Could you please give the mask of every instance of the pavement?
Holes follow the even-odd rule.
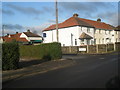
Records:
[[[7,82],[11,81],[20,77],[24,77],[32,75],[35,75],[40,73],[44,73],[49,71],[54,70],[61,68],[67,67],[75,64],[75,62],[73,60],[69,59],[58,59],[60,60],[55,60],[51,61],[43,62],[39,64],[33,65],[26,67],[21,68],[16,70],[2,71],[2,81],[3,83],[7,83]]]

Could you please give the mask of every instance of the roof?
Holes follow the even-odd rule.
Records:
[[[23,32],[26,36],[31,37],[42,37],[29,31],[27,32]]]
[[[23,33],[17,33],[15,34],[7,35],[1,38],[3,38],[3,41],[7,42],[11,42],[11,41],[15,40],[19,42],[27,42],[29,41],[25,38],[20,38],[20,35]],[[9,36],[10,36],[10,37],[9,38]]]
[[[7,42],[11,42],[11,41],[15,40],[19,42],[27,42],[29,41],[25,38],[15,38],[3,37],[3,41]]]
[[[113,30],[114,29],[113,26],[110,25],[103,22],[90,20],[86,19],[80,18],[77,16],[72,15],[74,16],[72,17],[71,17],[63,22],[58,24],[58,28],[63,28],[75,26],[80,26],[93,27],[98,29],[102,29]],[[54,25],[52,25],[47,28],[42,31],[45,31],[54,30],[56,27],[55,23]]]
[[[93,38],[89,35],[83,32],[80,36],[80,39],[91,39]]]
[[[120,25],[118,25],[115,29],[116,31],[120,31]]]

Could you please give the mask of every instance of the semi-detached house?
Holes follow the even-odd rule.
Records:
[[[120,40],[119,36],[118,36],[120,32],[119,31],[115,31],[115,27],[114,27],[111,25],[107,24],[103,22],[101,22],[101,19],[97,19],[97,21],[90,20],[81,18],[78,17],[78,14],[74,14],[73,16],[63,22],[58,24],[58,32],[59,42],[60,42],[62,46],[75,46],[86,45],[103,44],[119,42]],[[56,42],[57,41],[56,34],[56,25],[52,25],[47,28],[43,30],[43,33],[44,43]]]

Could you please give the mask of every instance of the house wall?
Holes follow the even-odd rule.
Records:
[[[25,38],[29,41],[31,40],[23,33],[20,35],[20,38]]]
[[[0,43],[3,43],[3,39],[1,37],[0,39]]]
[[[42,40],[42,38],[40,37],[27,37],[23,32],[20,36],[22,39],[22,37],[27,39],[28,41],[33,40]]]
[[[62,46],[71,46],[75,45],[75,38],[77,42],[77,45],[79,45],[79,44],[78,40],[79,42],[78,37],[78,26],[76,26],[74,27],[62,28],[58,30],[59,36],[59,42],[60,42]],[[46,33],[46,37],[44,37],[44,43],[56,42],[57,41],[56,36],[56,30],[52,30],[50,31],[45,31],[42,33]],[[73,36],[71,36],[72,33]]]
[[[96,44],[101,44],[114,43],[114,30],[105,30],[101,29],[97,29],[96,28],[95,33]]]
[[[79,27],[77,26],[73,27],[71,27],[59,29],[59,41],[60,41],[62,46],[79,46],[80,45],[79,40]],[[76,40],[76,45],[75,43]]]
[[[83,32],[84,32],[90,36],[93,37],[93,39],[90,40],[90,45],[93,45],[94,44],[94,28],[86,27],[79,27],[79,38]],[[86,46],[87,44],[87,42],[85,38],[84,43]],[[81,45],[82,41],[80,39],[80,44],[78,45]],[[88,29],[89,29],[89,30],[88,31]]]
[[[81,40],[79,38],[82,33],[83,32],[84,32],[89,35],[93,37],[94,37],[94,32],[94,28],[89,28],[90,30],[90,32],[87,31],[87,27],[75,26],[73,27],[63,28],[59,29],[58,33],[59,31],[59,42],[60,42],[62,46],[80,46],[81,44]],[[52,30],[50,31],[45,31],[42,33],[46,33],[46,37],[44,37],[44,43],[56,42],[57,41],[56,38],[56,30]],[[93,44],[94,40],[94,38],[91,40],[90,39],[90,44]],[[86,42],[85,40],[85,44],[88,44]]]
[[[114,31],[114,42],[120,42],[120,31]]]
[[[42,40],[42,38],[40,37],[28,37],[29,40]]]
[[[92,37],[94,38],[90,40],[90,45],[97,44],[107,44],[111,43],[120,42],[120,31],[109,30],[99,29],[92,28],[80,26],[75,26],[73,27],[63,28],[59,29],[59,42],[60,42],[62,46],[80,46],[83,42],[79,39],[80,35],[84,32]],[[57,41],[56,38],[56,30],[52,30],[50,31],[45,31],[42,33],[46,33],[47,37],[44,38],[44,43],[56,42]],[[87,45],[87,40],[84,40],[84,45]],[[77,43],[77,45],[75,45],[75,40]],[[88,32],[88,28],[90,29]],[[72,34],[73,36],[70,35]],[[95,42],[94,40],[95,38]]]

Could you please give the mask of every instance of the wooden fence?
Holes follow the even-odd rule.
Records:
[[[113,51],[120,51],[120,42],[118,42],[114,44],[101,44],[93,45],[79,46],[66,46],[62,47],[62,53],[65,54],[72,54],[85,53],[105,53]]]

